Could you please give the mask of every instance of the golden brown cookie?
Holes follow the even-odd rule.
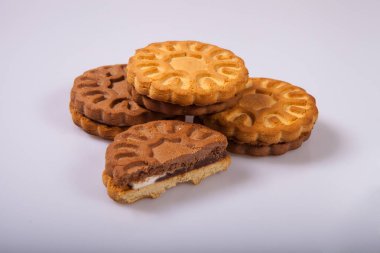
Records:
[[[195,41],[167,41],[169,42],[155,43],[151,44],[144,48],[137,50],[135,55],[130,58],[127,70],[128,75],[127,80],[129,84],[133,85],[138,94],[145,96],[153,100],[181,106],[206,106],[218,103],[226,102],[236,97],[246,86],[248,78],[248,72],[244,64],[243,60],[230,51],[216,46]]]
[[[126,80],[126,64],[117,64],[119,65],[103,66],[87,71],[75,79],[71,92],[71,103],[73,107],[77,112],[94,121],[111,126],[129,126],[155,120],[171,117],[172,116],[150,111],[140,106],[135,102],[131,98],[128,87],[129,85]]]
[[[268,155],[278,155],[301,146],[303,141],[307,140],[318,117],[318,111],[314,97],[301,88],[282,81],[266,78],[252,78],[250,80],[252,87],[244,91],[242,96],[238,103],[230,109],[216,114],[203,116],[195,119],[196,122],[201,122],[205,125],[211,128],[219,131],[226,135],[229,140],[228,150],[232,152],[261,156]]]
[[[192,181],[195,185],[205,178],[220,171],[226,170],[230,163],[230,159],[226,151],[227,143],[226,137],[218,132],[201,125],[172,120],[160,120],[134,126],[116,136],[114,142],[108,146],[106,154],[106,164],[103,176],[103,181],[111,198],[118,202],[125,203],[131,203],[139,199],[148,197],[156,198],[167,189],[173,187],[178,183]]]

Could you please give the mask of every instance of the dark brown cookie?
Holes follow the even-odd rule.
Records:
[[[81,128],[86,132],[92,135],[98,136],[104,139],[113,140],[116,135],[128,129],[130,127],[107,126],[109,125],[99,123],[88,118],[76,111],[74,107],[70,104],[70,110],[72,117],[73,122],[78,126]]]
[[[227,142],[226,137],[218,132],[201,125],[171,120],[165,121],[155,121],[131,127],[126,131],[117,135],[113,143],[108,146],[106,154],[106,167],[103,176],[103,181],[107,187],[109,196],[119,202],[130,203],[145,197],[157,197],[167,189],[173,187],[178,183],[190,181],[197,184],[203,179],[222,170],[226,170],[231,160],[226,152]]]
[[[128,126],[112,126],[100,123],[90,119],[85,116],[77,111],[76,110],[72,105],[70,102],[70,110],[72,117],[73,122],[79,127],[83,129],[86,132],[92,135],[100,137],[104,139],[113,140],[116,135],[128,129],[130,127]],[[185,121],[185,116],[175,116],[171,118],[170,119],[180,120]]]
[[[154,120],[164,119],[172,116],[150,111],[140,106],[135,102],[131,98],[128,87],[129,85],[126,80],[126,64],[117,64],[119,65],[103,66],[87,71],[75,79],[73,87],[71,91],[71,103],[73,107],[77,112],[94,121],[111,126],[130,126],[147,122]]]
[[[291,150],[299,148],[310,136],[311,132],[303,134],[296,140],[290,142],[286,142],[268,145],[254,145],[243,143],[238,143],[232,140],[229,140],[227,150],[233,153],[255,156],[281,155]]]
[[[219,112],[230,108],[235,105],[241,96],[241,92],[234,97],[224,102],[215,103],[215,104],[201,106],[195,105],[182,106],[180,105],[154,100],[144,95],[139,94],[132,85],[129,85],[128,88],[133,100],[137,102],[140,105],[152,111],[166,114],[177,115],[192,115],[196,116]]]

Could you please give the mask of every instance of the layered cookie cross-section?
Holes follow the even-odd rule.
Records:
[[[227,143],[226,137],[218,132],[201,125],[172,120],[160,120],[134,126],[116,136],[114,142],[109,145],[106,152],[106,165],[103,175],[103,181],[111,198],[120,203],[132,203],[143,198],[157,198],[167,189],[183,182],[190,182],[197,184],[207,177],[221,171],[226,170],[230,163],[230,158],[226,151]]]
[[[137,50],[134,56],[129,59],[127,70],[128,75],[127,80],[130,85],[130,91],[135,101],[146,108],[150,110],[168,114],[181,115],[202,115],[222,111],[234,105],[240,97],[240,92],[246,88],[248,77],[248,72],[242,59],[230,51],[213,45],[195,41],[166,41],[168,42],[153,43],[144,48]]]
[[[290,150],[300,147],[309,137],[316,121],[318,116],[318,111],[314,97],[301,88],[293,85],[286,82],[267,78],[250,78],[251,88],[244,91],[242,96],[238,103],[233,107],[225,111],[215,114],[198,117],[194,121],[201,123],[226,135],[229,141],[228,150],[235,153],[244,154],[255,156],[280,155]]]
[[[160,119],[171,118],[174,116],[150,111],[142,107],[131,99],[131,95],[129,85],[127,82],[126,69],[126,64],[119,64],[117,65],[104,66],[89,70],[76,78],[71,91],[70,110],[74,123],[90,134],[96,135],[106,139],[113,139],[115,135],[125,130],[130,126]]]

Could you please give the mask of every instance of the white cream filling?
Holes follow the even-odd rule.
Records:
[[[161,174],[163,175],[153,176],[149,177],[144,180],[145,181],[133,182],[129,183],[130,187],[135,190],[138,189],[142,188],[149,185],[153,184],[160,178],[165,176],[167,174]]]

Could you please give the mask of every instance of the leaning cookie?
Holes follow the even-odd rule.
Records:
[[[201,125],[171,120],[161,120],[130,127],[128,130],[116,136],[114,142],[109,145],[106,152],[106,167],[103,173],[103,182],[107,189],[108,195],[114,200],[120,203],[132,203],[143,198],[158,198],[163,192],[181,182],[191,182],[196,185],[206,178],[218,172],[226,170],[230,163],[230,158],[226,151],[227,141],[224,135]]]
[[[166,41],[168,42],[154,43],[136,51],[135,55],[130,58],[127,68],[127,80],[130,85],[133,100],[150,110],[168,114],[181,115],[202,115],[222,111],[233,106],[240,97],[240,92],[246,88],[248,77],[248,72],[242,59],[230,51],[213,45],[195,41]]]
[[[290,150],[300,147],[304,141],[308,139],[318,116],[318,111],[314,97],[301,88],[282,81],[266,78],[251,78],[250,80],[252,87],[244,91],[242,96],[237,105],[230,109],[223,112],[218,113],[195,118],[195,122],[201,123],[226,135],[229,141],[228,150],[235,153],[244,154],[255,156],[280,155],[285,153]]]
[[[74,123],[80,127],[85,131],[91,134],[107,139],[113,139],[115,135],[125,130],[130,126],[160,119],[173,118],[173,116],[151,111],[142,107],[132,100],[131,97],[129,85],[126,81],[126,64],[117,64],[119,65],[103,66],[87,71],[75,79],[71,92],[70,110]]]

